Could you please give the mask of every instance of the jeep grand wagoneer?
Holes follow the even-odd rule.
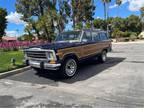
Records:
[[[27,49],[24,50],[26,63],[32,67],[32,68],[39,69],[58,70],[62,75],[66,77],[70,77],[74,76],[76,72],[78,67],[78,63],[83,60],[86,59],[93,57],[97,57],[100,62],[105,62],[107,58],[107,52],[111,50],[111,41],[108,36],[106,32],[101,30],[97,30],[85,29],[87,30],[70,31],[64,32],[58,35],[55,42],[53,43],[37,46],[31,47]]]

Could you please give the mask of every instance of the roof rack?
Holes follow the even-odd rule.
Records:
[[[79,31],[83,31],[81,30],[85,31],[89,31],[102,32],[107,32],[101,29],[94,29],[90,28],[88,29],[84,28],[84,29],[71,30],[67,31],[63,31],[62,33],[64,32],[68,32]]]
[[[99,31],[105,32],[107,32],[101,29],[93,29],[89,28],[91,29],[83,29],[81,30],[87,31],[91,30],[92,31],[96,31],[101,32]]]

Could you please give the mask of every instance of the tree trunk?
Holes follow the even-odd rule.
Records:
[[[29,32],[31,31],[27,29],[26,31],[28,32],[29,36],[33,36],[31,32]],[[28,40],[31,41],[29,37],[28,36]]]
[[[119,13],[120,7],[118,4],[117,15],[117,17],[119,17]]]
[[[74,16],[72,17],[73,23],[73,29],[75,29],[76,23],[76,17]]]
[[[44,24],[44,28],[46,35],[48,41],[51,42],[51,39],[50,34],[46,26]]]
[[[144,31],[144,17],[143,15],[141,19],[142,25],[142,31]]]
[[[144,22],[142,22],[142,31],[144,31]]]
[[[40,36],[40,34],[38,29],[33,25],[32,26],[36,33],[39,38]]]
[[[43,1],[39,1],[39,5],[40,15],[43,16],[44,14],[43,8],[41,4],[42,2]]]
[[[109,3],[106,3],[106,18],[108,21],[109,15]]]
[[[62,31],[62,23],[61,25],[60,21],[56,22],[58,23],[58,30],[60,34]]]
[[[2,37],[0,35],[0,42],[2,42]]]
[[[106,9],[106,3],[105,2],[103,3],[104,7],[104,17],[105,21],[107,17],[106,12],[107,14]]]
[[[106,3],[106,22],[107,30],[107,34],[109,34],[109,30],[108,25],[110,24],[108,24],[109,12],[109,3]]]
[[[30,31],[30,30],[27,29],[26,31],[27,31],[29,35],[33,35],[32,34]]]

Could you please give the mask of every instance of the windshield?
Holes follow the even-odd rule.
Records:
[[[66,32],[62,33],[56,37],[56,41],[59,41],[57,42],[62,41],[71,42],[75,42],[80,41],[81,32],[79,31],[75,31],[73,32]]]

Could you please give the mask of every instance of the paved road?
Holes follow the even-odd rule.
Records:
[[[108,61],[103,64],[99,64],[94,60],[80,65],[79,72],[74,78],[65,80],[58,78],[54,72],[45,72],[42,74],[36,72],[36,71],[32,70],[4,79],[0,80],[0,108],[47,108],[72,108],[70,107],[77,108],[144,108],[144,43],[131,43],[127,44],[113,44],[113,52],[108,54]]]

